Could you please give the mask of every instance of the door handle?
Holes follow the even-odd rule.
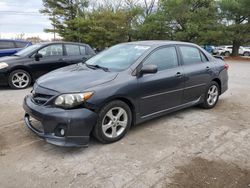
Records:
[[[182,77],[182,73],[181,72],[177,72],[175,76],[178,77]]]

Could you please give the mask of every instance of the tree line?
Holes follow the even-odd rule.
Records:
[[[250,25],[249,21],[250,13],[250,5],[249,0],[98,0],[43,0],[43,8],[40,13],[48,15],[54,29],[46,29],[46,32],[57,32],[65,41],[71,41],[84,42],[101,49],[121,42],[125,42],[137,40],[159,40],[176,40],[192,42],[201,45],[214,45],[233,44],[233,55],[238,55],[239,45],[250,44]]]

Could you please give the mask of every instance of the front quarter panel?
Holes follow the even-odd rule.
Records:
[[[136,112],[138,106],[136,100],[137,102],[137,96],[138,96],[136,92],[137,90],[137,80],[135,76],[133,76],[127,72],[122,72],[118,74],[118,75],[114,80],[89,89],[89,91],[94,91],[94,94],[88,102],[94,110],[99,111],[104,105],[110,101],[117,99],[123,99],[127,100],[132,104]]]

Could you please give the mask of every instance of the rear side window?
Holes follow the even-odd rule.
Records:
[[[186,65],[200,63],[202,62],[201,55],[200,51],[197,48],[188,46],[180,46],[180,50],[182,55],[183,63]]]
[[[15,42],[17,48],[22,48],[26,47],[27,43],[23,42]]]
[[[155,51],[148,57],[144,63],[145,64],[151,64],[156,65],[159,71],[175,67],[179,66],[178,65],[177,53],[176,52],[175,47],[163,47],[165,48],[161,48]]]
[[[201,59],[203,62],[208,62],[208,60],[206,56],[201,52],[200,51]]]
[[[6,49],[15,48],[14,42],[8,41],[0,41],[0,49]]]
[[[82,55],[86,55],[86,47],[84,46],[80,46],[80,54]]]
[[[80,49],[78,45],[76,45],[66,44],[65,46],[66,52],[68,56],[79,56],[80,54]]]

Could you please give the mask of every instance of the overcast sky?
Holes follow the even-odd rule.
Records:
[[[25,33],[25,38],[27,37],[34,36],[38,36],[43,39],[50,39],[54,36],[52,34],[44,33],[44,29],[47,28],[51,28],[50,22],[47,17],[39,13],[39,10],[43,7],[42,2],[42,0],[0,0],[0,32],[1,38],[15,38],[17,34],[24,33]]]

